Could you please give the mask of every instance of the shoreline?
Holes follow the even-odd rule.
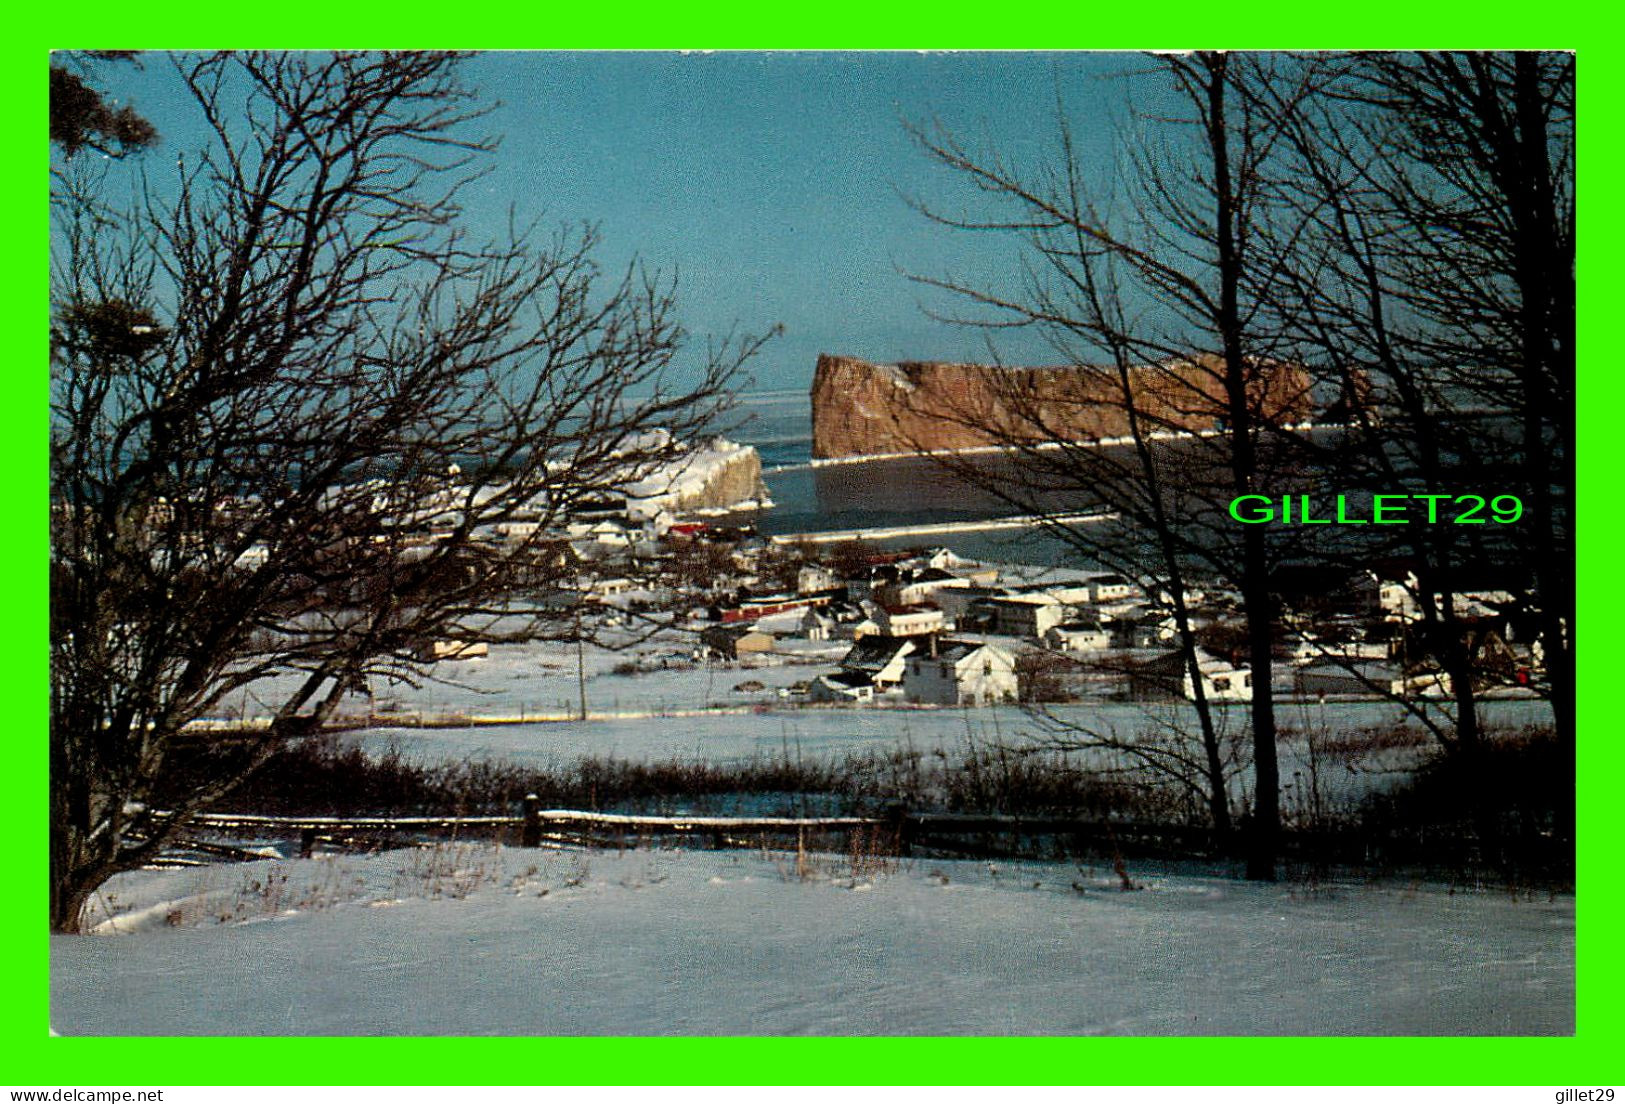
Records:
[[[1108,510],[1097,510],[1054,515],[1023,515],[949,522],[908,524],[901,525],[769,535],[770,543],[779,545],[801,543],[819,544],[852,541],[874,541],[908,537],[1033,528],[1049,524],[1075,524],[1118,519],[1119,513]]]
[[[1038,442],[1026,445],[998,444],[967,446],[955,448],[860,454],[837,457],[815,457],[804,463],[779,465],[767,470],[776,473],[871,462],[1003,454],[1016,455],[1029,451],[1054,451],[1067,448],[1102,448],[1132,445],[1135,439],[1132,435],[1103,438]],[[1197,431],[1158,430],[1144,435],[1146,441],[1159,441],[1194,439],[1211,439],[1228,433],[1223,428]],[[1304,422],[1279,427],[1288,431],[1313,431],[1324,427],[1316,423]]]

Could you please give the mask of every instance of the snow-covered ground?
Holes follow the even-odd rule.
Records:
[[[664,629],[655,639],[632,643],[629,632],[621,649],[586,646],[578,653],[574,643],[554,642],[494,645],[487,657],[434,664],[419,687],[374,678],[371,699],[353,695],[340,710],[352,715],[393,711],[429,715],[457,714],[496,717],[574,717],[579,711],[583,674],[589,714],[638,719],[634,714],[690,712],[719,706],[784,708],[790,716],[800,715],[777,691],[834,670],[851,643],[780,640],[780,653],[750,658],[742,663],[696,662],[691,658],[698,639],[692,634]],[[1385,727],[1404,721],[1406,711],[1396,703],[1376,701],[1282,702],[1278,705],[1281,723],[1290,727]],[[1097,719],[1121,731],[1179,716],[1194,730],[1194,711],[1187,703],[1143,704],[1097,701],[1059,708],[1059,712]],[[222,703],[222,717],[268,716],[295,679],[266,680]],[[1550,707],[1534,699],[1483,701],[1485,719],[1492,724],[1550,723]],[[969,711],[984,727],[1008,729],[1021,710],[988,708]],[[865,716],[876,711],[858,707],[841,711],[857,729],[872,728]],[[758,694],[737,693],[733,688],[753,679],[767,688]],[[640,674],[616,674],[625,665],[637,665]],[[962,733],[966,723],[962,717],[954,722]]]
[[[122,915],[93,936],[52,938],[53,1028],[62,1034],[746,1034],[767,1035],[1068,1034],[1564,1034],[1574,1031],[1574,899],[1399,886],[1255,884],[1186,875],[1133,874],[1144,888],[1124,893],[1111,873],[1058,864],[854,860],[844,855],[811,855],[800,872],[793,854],[536,851],[463,843],[425,850],[124,875],[108,885],[103,901]]]
[[[524,765],[556,765],[587,757],[616,757],[648,761],[687,757],[719,764],[755,758],[827,758],[910,746],[924,753],[940,749],[952,754],[999,744],[1020,745],[1040,728],[1020,707],[946,708],[810,707],[785,694],[792,685],[833,669],[849,644],[801,642],[798,652],[735,664],[695,663],[675,638],[614,650],[587,646],[581,654],[590,720],[577,721],[581,691],[574,645],[551,643],[495,646],[486,658],[435,665],[435,680],[419,686],[375,684],[371,708],[377,726],[358,737],[374,752],[392,747],[417,762],[494,758]],[[1187,703],[1135,703],[1095,701],[1053,707],[1053,716],[1090,731],[1128,737],[1140,732],[1197,731],[1194,709]],[[1278,716],[1286,728],[1332,732],[1391,727],[1404,721],[1404,709],[1390,702],[1280,703]],[[1533,699],[1482,702],[1486,723],[1509,727],[1550,721],[1549,706]],[[539,718],[530,722],[426,728],[388,723],[392,713],[406,717]],[[1246,705],[1218,706],[1221,724],[1239,732],[1245,727]],[[1301,741],[1286,744],[1285,778],[1306,765]],[[247,715],[264,712],[250,697],[227,703]],[[370,703],[355,697],[345,708],[353,716],[366,715]],[[616,675],[616,666],[636,661],[642,672]],[[762,684],[761,691],[743,692],[734,688],[752,681]]]
[[[684,760],[722,765],[753,760],[821,761],[910,749],[926,755],[939,750],[954,761],[973,751],[1030,747],[1041,732],[1033,718],[1015,706],[971,709],[781,708],[764,704],[760,713],[743,700],[733,710],[650,717],[608,717],[590,720],[443,728],[380,728],[347,736],[375,755],[393,750],[409,761],[426,764],[467,760],[488,760],[535,767],[562,767],[584,758],[614,758],[642,762]],[[1312,756],[1307,740],[1284,736],[1280,745],[1282,779],[1291,800],[1297,787],[1317,786],[1322,797],[1340,802],[1392,784],[1432,746],[1424,740],[1419,745],[1353,757]],[[1054,709],[1054,715],[1089,731],[1121,735],[1164,732],[1176,722],[1188,732],[1196,731],[1195,717],[1179,706],[1155,707],[1104,703]],[[1376,703],[1338,703],[1325,706],[1327,731],[1338,732],[1342,726],[1392,724],[1397,708]],[[1495,724],[1521,724],[1545,703],[1490,702],[1484,713]],[[1243,732],[1244,705],[1224,708],[1230,732]],[[1100,751],[1091,760],[1106,767],[1122,760]],[[1249,771],[1237,774],[1237,786],[1250,780]],[[1318,708],[1307,725],[1319,729]]]
[[[735,694],[732,687],[752,678],[769,686],[769,698],[778,689],[834,669],[851,644],[785,640],[782,652],[739,664],[694,662],[692,655],[698,640],[691,634],[668,632],[657,639],[617,649],[587,645],[580,652],[568,642],[540,642],[491,646],[488,657],[443,661],[430,667],[418,686],[374,678],[371,703],[357,694],[347,700],[340,713],[401,711],[428,714],[456,713],[487,716],[575,716],[579,710],[581,678],[584,674],[590,713],[668,712],[699,709],[711,705],[743,705],[767,699]],[[226,716],[265,716],[298,679],[265,679],[221,704]],[[638,664],[641,674],[616,674],[617,667]]]
[[[1110,872],[1064,864],[854,860],[750,853],[533,851],[464,843],[412,851],[125,874],[103,888],[100,935],[52,939],[53,1025],[62,1034],[1563,1034],[1574,1030],[1574,898],[1462,892],[1435,885],[1259,885],[1187,874],[1132,873],[1142,889],[1123,893]],[[779,693],[839,661],[840,643],[746,667],[692,663],[683,637],[618,650],[583,649],[589,719],[440,727],[377,727],[345,737],[425,763],[486,758],[542,767],[589,757],[724,762],[763,758],[831,758],[907,747],[956,755],[1025,741],[1038,727],[1021,709],[805,708]],[[495,646],[487,659],[441,664],[423,687],[377,686],[354,712],[503,717],[570,716],[579,706],[577,652],[568,644]],[[1364,771],[1400,764],[1415,752],[1401,747],[1359,766],[1312,760],[1297,736],[1282,742],[1287,802],[1309,780],[1333,801],[1358,795],[1394,776]],[[1196,726],[1188,706],[1089,702],[1054,710],[1080,727],[1119,735]],[[1282,705],[1283,724],[1331,733],[1396,724],[1400,708],[1375,701]],[[1486,702],[1489,723],[1513,726],[1549,718],[1541,702]],[[1218,710],[1239,731],[1244,707]],[[615,674],[615,667],[635,660],[644,674]],[[251,716],[264,710],[245,699],[234,710]]]

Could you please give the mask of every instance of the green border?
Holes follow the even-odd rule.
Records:
[[[11,252],[37,258],[8,266],[7,331],[32,336],[9,381],[3,424],[14,468],[0,483],[10,530],[0,553],[14,655],[3,665],[13,768],[3,780],[13,824],[10,887],[0,924],[10,955],[3,1080],[11,1085],[486,1084],[1509,1084],[1608,1085],[1620,1068],[1611,1059],[1621,1033],[1618,830],[1622,758],[1598,688],[1619,677],[1609,632],[1589,633],[1581,659],[1580,868],[1578,1036],[1564,1039],[1126,1039],[814,1040],[660,1039],[313,1039],[289,1048],[267,1040],[58,1039],[49,1037],[46,912],[46,520],[44,335],[46,208],[33,171],[6,173]],[[1252,48],[1446,46],[1575,48],[1581,50],[1582,97],[1591,138],[1584,161],[1588,210],[1611,215],[1617,170],[1611,121],[1619,119],[1617,37],[1583,9],[1534,5],[1385,3],[1338,7],[1271,0],[1251,4],[1093,5],[1048,0],[1011,7],[935,3],[886,8],[844,2],[773,13],[762,3],[701,12],[686,4],[575,6],[506,3],[461,10],[411,1],[368,9],[299,3],[160,12],[148,5],[79,4],[8,17],[7,65],[0,69],[17,149],[35,148],[45,113],[44,53],[53,46],[376,45],[530,48],[1118,48],[1223,44]],[[1600,353],[1618,311],[1606,273],[1621,255],[1615,219],[1599,217],[1586,225],[1585,252],[1595,264],[1581,295],[1583,386],[1581,478],[1588,495],[1606,502],[1617,457],[1603,402],[1618,369]],[[1587,515],[1579,568],[1589,627],[1605,615],[1614,511],[1598,507]]]

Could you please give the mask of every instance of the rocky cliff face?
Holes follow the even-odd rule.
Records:
[[[649,517],[663,509],[673,514],[744,507],[767,500],[759,455],[754,447],[718,439],[706,444],[628,487],[629,514],[634,517]]]
[[[879,365],[851,357],[820,355],[811,392],[814,459],[826,459],[969,448],[1053,440],[1096,440],[1129,434],[1119,378],[1114,370],[1082,367],[1048,368],[1004,368],[984,365],[925,362]],[[1224,405],[1222,389],[1208,364],[1195,360],[1134,369],[1130,378],[1136,406],[1150,428],[1190,432],[1217,428]],[[1306,420],[1311,411],[1308,374],[1289,365],[1262,367],[1248,386],[1255,410],[1274,421]]]
[[[737,450],[716,456],[712,463],[705,465],[703,476],[695,480],[680,482],[675,491],[675,512],[739,507],[767,501],[768,496],[762,477],[762,470],[759,455],[754,447],[740,446]]]

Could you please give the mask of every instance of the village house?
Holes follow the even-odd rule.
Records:
[[[868,676],[877,690],[885,691],[901,684],[905,669],[907,657],[920,650],[916,639],[893,637],[875,634],[865,636],[857,641],[839,663],[843,671]]]
[[[874,682],[864,673],[845,670],[820,676],[809,683],[806,697],[811,702],[830,704],[865,703],[873,701],[875,690]]]
[[[634,589],[636,585],[633,579],[618,576],[592,580],[589,585],[588,592],[592,598],[601,600],[622,595]]]
[[[1387,660],[1394,649],[1388,640],[1358,639],[1353,627],[1343,626],[1345,631],[1335,635],[1318,633],[1307,629],[1298,632],[1289,656],[1290,662],[1296,666],[1308,666],[1324,660],[1345,665],[1355,662]]]
[[[596,544],[607,547],[622,548],[629,546],[632,542],[632,537],[624,525],[616,521],[606,519],[590,522],[581,521],[568,523],[565,528],[565,534],[576,545],[586,547]]]
[[[998,596],[982,600],[983,604],[993,614],[991,631],[997,634],[1039,640],[1053,627],[1067,620],[1071,610],[1050,594],[1031,593]]]
[[[934,605],[914,605],[910,606],[882,607],[875,616],[883,634],[896,637],[927,635],[945,630],[945,622],[943,611]]]
[[[1405,672],[1398,662],[1388,661],[1339,662],[1328,660],[1320,660],[1294,671],[1293,688],[1297,693],[1310,695],[1351,696],[1367,697],[1376,694],[1397,698],[1448,696],[1452,684],[1449,676],[1436,670],[1422,669]]]
[[[769,616],[806,608],[828,605],[832,596],[827,593],[804,595],[793,595],[781,593],[741,597],[732,602],[720,603],[710,608],[710,619],[728,623],[752,621]]]
[[[1148,609],[1144,609],[1114,618],[1109,624],[1112,648],[1137,649],[1163,647],[1174,641],[1177,635],[1175,621],[1172,616]]]
[[[797,593],[802,595],[828,591],[843,587],[843,582],[832,569],[818,564],[805,564],[798,569],[796,585]]]
[[[869,636],[883,635],[881,625],[875,617],[866,612],[855,618],[838,622],[836,628],[836,638],[857,641]]]
[[[808,607],[797,622],[794,634],[803,639],[814,642],[824,642],[830,640],[836,631],[836,620],[825,612],[815,607]]]
[[[489,653],[488,643],[481,641],[436,640],[424,644],[416,651],[416,657],[420,662],[431,663],[447,660],[468,660],[487,657]]]
[[[524,521],[510,520],[495,524],[493,530],[498,539],[507,543],[521,543],[534,537],[542,528],[542,524],[537,521]]]
[[[776,648],[776,638],[748,624],[740,625],[727,624],[707,627],[700,634],[701,641],[710,656],[729,661],[737,661],[750,656],[774,652]]]
[[[1377,584],[1378,602],[1386,621],[1415,621],[1425,617],[1419,600],[1420,582],[1415,572],[1407,571],[1403,578],[1381,578],[1373,574]],[[1516,598],[1505,589],[1459,590],[1451,596],[1451,611],[1457,619],[1495,618],[1518,603]],[[1435,608],[1442,610],[1444,595],[1436,592],[1434,598]]]
[[[971,584],[969,579],[951,573],[941,568],[932,567],[900,577],[897,581],[875,588],[873,595],[876,600],[889,606],[911,606],[933,601],[941,590],[968,588]]]
[[[1086,605],[1092,601],[1092,590],[1087,580],[1052,579],[1044,581],[1032,581],[1006,586],[1004,591],[1007,595],[1043,599],[1064,605]]]
[[[664,535],[664,539],[669,542],[684,542],[699,539],[705,536],[710,527],[708,523],[696,521],[677,521],[670,525]]]
[[[987,599],[1004,595],[1004,591],[992,585],[986,586],[971,584],[964,587],[938,589],[932,596],[933,603],[943,610],[946,619],[957,623],[970,614],[973,608],[982,610],[984,614],[990,616],[984,604]]]
[[[962,562],[948,547],[939,546],[927,550],[907,562],[918,570],[945,570]]]
[[[910,656],[905,666],[903,688],[907,701],[924,704],[955,705],[982,705],[1015,700],[1019,690],[1014,658],[1008,651],[995,645],[968,641],[941,641],[934,651]]]
[[[1043,639],[1046,646],[1057,650],[1071,652],[1091,652],[1105,650],[1111,646],[1111,633],[1096,619],[1078,619],[1060,623],[1046,631]]]
[[[1125,577],[1115,574],[1107,574],[1093,577],[1088,580],[1089,602],[1098,605],[1119,602],[1141,596],[1141,589]]]
[[[1134,666],[1129,673],[1130,696],[1142,699],[1154,699],[1179,696],[1189,700],[1195,700],[1195,688],[1183,653],[1174,651]],[[1210,701],[1250,701],[1252,697],[1252,682],[1250,670],[1236,666],[1199,648],[1197,654],[1205,698]]]
[[[999,584],[1000,572],[996,567],[986,566],[977,566],[960,569],[957,574],[964,579],[973,587],[991,588]]]

